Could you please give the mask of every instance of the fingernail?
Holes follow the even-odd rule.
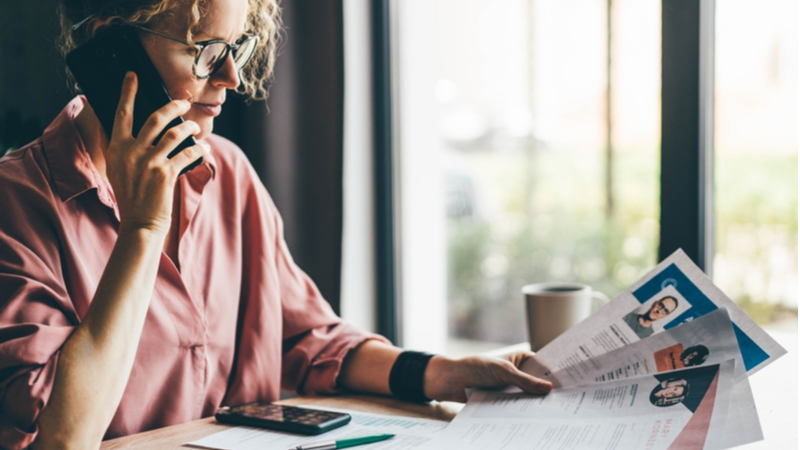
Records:
[[[128,71],[125,76],[125,80],[128,81],[132,80],[134,73],[132,71]]]

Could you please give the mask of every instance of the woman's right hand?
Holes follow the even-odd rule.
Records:
[[[182,169],[210,151],[206,143],[202,143],[186,148],[170,159],[166,156],[187,138],[200,132],[197,122],[187,121],[168,130],[155,146],[152,144],[168,123],[189,110],[192,104],[184,100],[173,100],[155,112],[148,118],[136,137],[132,136],[134,102],[139,82],[134,72],[128,72],[123,82],[120,101],[117,109],[112,133],[105,154],[107,176],[115,195],[120,217],[120,231],[149,230],[166,236],[171,225],[174,186]]]

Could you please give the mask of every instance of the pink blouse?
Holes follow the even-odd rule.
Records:
[[[178,268],[162,253],[152,298],[132,371],[123,397],[105,437],[111,438],[202,418],[213,414],[218,407],[258,400],[277,401],[280,388],[300,392],[334,393],[341,364],[346,353],[367,339],[384,339],[355,329],[336,316],[307,275],[295,265],[284,241],[281,219],[269,195],[240,149],[222,137],[211,135],[207,140],[213,152],[201,166],[181,177]],[[91,162],[73,121],[86,102],[79,97],[71,101],[37,141],[0,159],[0,446],[18,450],[32,444],[37,432],[37,417],[49,399],[61,347],[86,314],[117,237],[119,222],[113,192]]]

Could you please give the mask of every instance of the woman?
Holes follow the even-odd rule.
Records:
[[[0,212],[0,313],[0,445],[9,448],[98,448],[100,440],[209,416],[221,405],[277,400],[281,387],[302,393],[346,390],[392,395],[411,400],[465,400],[464,388],[514,384],[531,393],[546,393],[551,385],[516,369],[530,353],[514,354],[507,359],[469,358],[458,360],[401,351],[381,337],[360,331],[336,318],[309,278],[293,263],[282,237],[282,222],[268,194],[238,147],[210,132],[228,91],[236,89],[254,98],[263,98],[274,60],[280,10],[272,0],[65,0],[62,22],[65,51],[74,47],[73,35],[87,39],[111,22],[137,25],[144,46],[174,100],[153,114],[135,139],[130,130],[137,80],[132,74],[125,78],[111,136],[107,136],[86,99],[77,96],[62,112],[38,140],[0,160]],[[259,44],[249,64],[236,47],[254,34]],[[200,142],[169,160],[165,156],[190,134]],[[151,144],[167,123],[180,115],[187,121],[167,132],[155,147]],[[179,171],[202,155],[204,163],[180,178]],[[225,41],[212,55],[205,50],[209,40]]]
[[[670,378],[670,379],[663,381],[659,384],[651,391],[650,402],[655,406],[663,407],[681,403],[689,394],[690,385],[686,380],[678,378]]]

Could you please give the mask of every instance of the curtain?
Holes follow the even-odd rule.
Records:
[[[342,1],[291,0],[282,2],[285,32],[275,67],[275,75],[268,101],[246,103],[236,95],[231,95],[215,125],[215,131],[236,143],[243,149],[261,177],[284,219],[286,239],[295,261],[314,281],[336,312],[340,313],[340,301],[343,207],[342,184],[343,148],[343,101],[344,97],[343,24]]]

